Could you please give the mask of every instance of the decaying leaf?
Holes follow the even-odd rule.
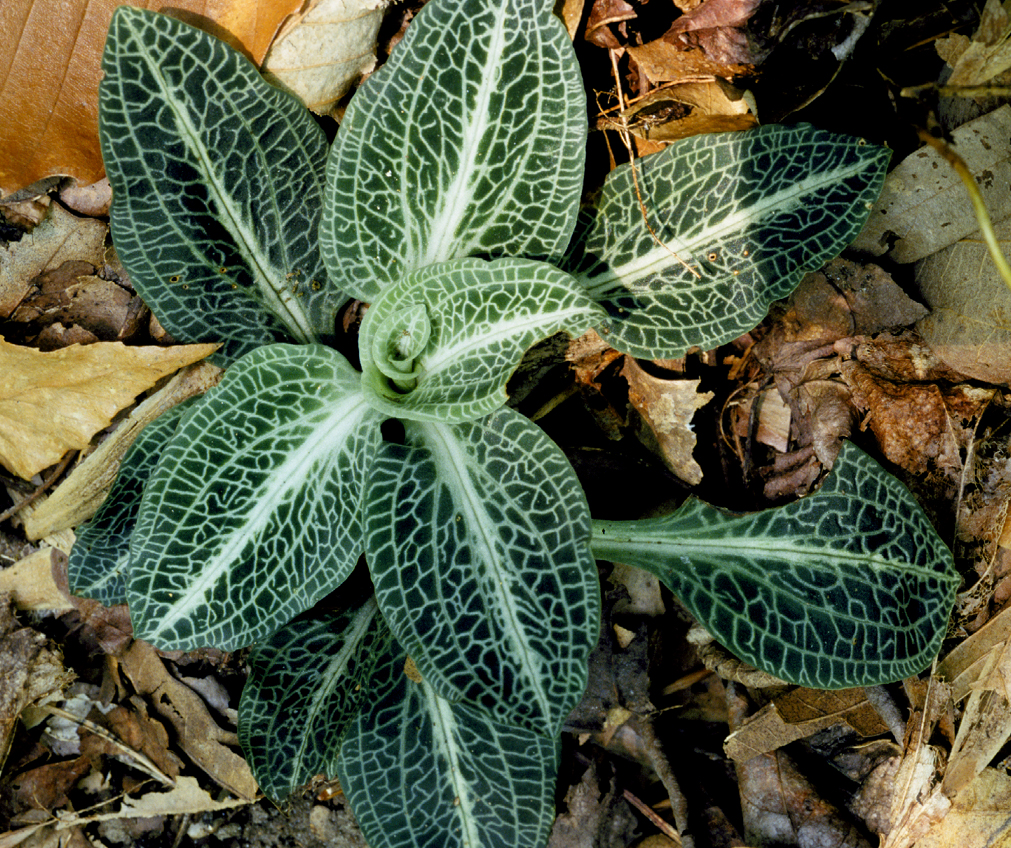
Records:
[[[103,443],[74,469],[51,495],[22,518],[27,536],[34,540],[77,525],[94,515],[103,502],[116,477],[122,457],[144,427],[165,411],[189,398],[202,393],[217,383],[224,372],[206,361],[183,369],[163,387],[139,404]]]
[[[9,344],[0,339],[0,463],[26,480],[59,460],[67,450],[85,448],[95,434],[110,424],[113,416],[163,377],[214,352],[216,345],[204,344],[170,347],[128,347],[119,342],[99,343],[46,352]]]
[[[121,668],[139,694],[150,697],[159,713],[174,727],[182,750],[206,773],[220,785],[240,798],[251,800],[257,796],[257,785],[245,760],[233,751],[226,743],[236,744],[236,736],[222,730],[212,718],[205,703],[193,690],[170,675],[154,648],[145,642],[137,641],[122,659]]]
[[[904,159],[886,178],[883,190],[869,217],[866,225],[852,245],[855,249],[878,255],[887,254],[895,261],[902,263],[917,261],[978,231],[978,223],[964,185],[952,167],[932,147],[924,147]],[[975,177],[992,219],[997,222],[1011,215],[1011,152],[1006,141],[1011,135],[1011,106],[1005,105],[995,111],[967,123],[953,132],[954,147]]]
[[[66,570],[68,556],[57,548],[46,547],[28,555],[9,567],[0,571],[0,596],[9,592],[15,605],[20,609],[72,609],[74,604],[70,596]]]
[[[873,736],[887,732],[887,728],[867,698],[863,688],[829,691],[797,688],[774,700],[746,719],[742,725],[731,733],[724,743],[724,750],[735,762],[746,762],[754,757],[774,751],[781,747],[837,724],[844,722],[864,736]]]
[[[937,672],[939,678],[947,682],[951,687],[952,699],[957,703],[966,698],[977,685],[989,656],[995,651],[1002,650],[1003,645],[1011,642],[1011,607],[1004,610],[989,621],[981,628],[962,641],[945,656],[938,665]]]
[[[102,265],[108,225],[98,220],[86,218],[78,218],[57,204],[51,204],[49,213],[43,221],[19,241],[0,251],[0,318],[8,318],[32,290],[34,278],[46,271],[54,270],[69,261],[81,261],[96,265]],[[4,12],[0,8],[0,20]]]
[[[100,58],[112,13],[124,0],[5,0],[0,5],[0,54],[6,61],[0,65],[0,151],[0,195],[8,194],[53,174],[73,176],[82,184],[92,184],[104,176],[97,131],[97,88],[100,77]],[[175,0],[170,12],[190,23],[207,26],[259,63],[265,54],[282,20],[300,6],[302,0]],[[129,5],[158,9],[163,6],[150,0],[137,0]],[[40,44],[45,46],[45,60],[40,62]]]
[[[980,26],[971,39],[963,34],[956,33],[938,40],[936,44],[937,53],[952,67],[952,73],[946,84],[952,86],[970,86],[981,85],[988,82],[1011,67],[1011,18],[999,0],[987,0],[980,18]]]
[[[2,767],[10,747],[12,736],[20,716],[26,706],[43,702],[56,696],[71,682],[73,675],[64,670],[61,656],[48,646],[44,634],[27,627],[20,627],[14,616],[10,593],[2,593],[0,597],[0,681],[4,681],[0,688],[0,767]]]
[[[388,0],[314,0],[306,10],[291,17],[278,34],[264,60],[263,67],[265,77],[271,82],[294,93],[316,114],[327,114],[361,74],[370,72],[375,64],[376,38]]]
[[[917,330],[940,358],[952,368],[972,378],[992,384],[1011,385],[1011,293],[992,262],[981,236],[973,234],[919,262],[916,268],[917,283],[932,311],[917,324]],[[996,237],[1006,245],[1011,237],[1011,220],[995,225]]]
[[[915,843],[915,848],[994,848],[1007,844],[1007,835],[1011,827],[1011,775],[996,768],[987,768],[965,789],[957,796],[944,818]]]
[[[698,393],[699,380],[672,380],[660,378],[646,372],[636,360],[627,356],[621,373],[629,383],[629,400],[639,415],[644,426],[638,428],[637,433],[647,446],[656,451],[673,473],[693,486],[702,480],[702,470],[691,454],[697,441],[691,426],[691,420],[695,412],[715,396],[710,392]]]

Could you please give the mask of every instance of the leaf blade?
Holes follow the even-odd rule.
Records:
[[[338,585],[354,567],[361,549],[360,491],[367,462],[379,443],[379,416],[363,401],[357,374],[339,354],[320,346],[270,345],[253,351],[229,369],[220,385],[210,391],[172,438],[145,492],[131,546],[128,597],[137,635],[155,644],[185,649],[211,643],[229,651],[267,636]]]
[[[938,653],[959,580],[949,552],[905,487],[849,442],[838,456],[833,472],[819,492],[785,506],[746,516],[731,516],[693,499],[670,516],[638,522],[594,522],[594,555],[633,564],[656,574],[715,637],[744,659],[788,681],[813,688],[836,689],[890,682],[921,671]]]
[[[167,16],[122,6],[113,17],[103,60],[104,79],[100,86],[100,132],[103,154],[113,190],[112,228],[119,255],[139,292],[174,337],[223,341],[222,360],[232,361],[260,344],[293,340],[307,342],[330,339],[341,293],[328,284],[316,241],[327,143],[322,131],[294,98],[267,84],[245,58],[210,35]]]
[[[599,581],[586,542],[589,533],[588,510],[580,485],[562,452],[532,422],[505,408],[481,421],[453,425],[409,424],[410,447],[383,444],[366,484],[366,553],[381,610],[397,639],[411,655],[423,677],[444,697],[476,704],[496,719],[554,736],[585,689],[588,655],[597,642],[599,625]]]
[[[422,844],[450,848],[524,848],[545,843],[554,815],[553,793],[559,758],[557,739],[494,721],[472,706],[444,701],[426,682],[414,683],[403,673],[404,653],[392,652],[385,665],[388,682],[375,701],[360,712],[349,729],[338,765],[338,777],[369,844],[375,848],[413,848]]]
[[[609,317],[601,329],[609,345],[640,358],[679,357],[690,347],[713,348],[755,327],[766,314],[772,302],[788,295],[806,272],[815,270],[842,250],[858,233],[882,187],[889,151],[803,125],[794,128],[772,125],[747,132],[704,135],[674,142],[662,152],[636,160],[635,166],[623,166],[609,173],[600,202],[582,215],[562,268],[575,275],[608,310]]]
[[[572,231],[581,188],[585,137],[584,94],[569,35],[544,0],[467,1],[434,5],[421,11],[387,64],[367,81],[348,109],[329,158],[321,244],[329,272],[353,296],[371,303],[385,285],[421,267],[469,255],[520,256],[549,261],[560,257]]]

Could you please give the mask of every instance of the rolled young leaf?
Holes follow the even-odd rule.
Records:
[[[594,521],[592,547],[596,557],[631,564],[657,575],[710,633],[742,659],[789,682],[814,688],[835,689],[888,683],[920,672],[938,654],[959,581],[950,553],[908,490],[856,446],[846,443],[822,489],[791,504],[749,515],[732,516],[692,498],[669,517],[629,522]]]
[[[232,366],[175,433],[145,490],[131,546],[128,597],[135,634],[163,649],[187,650],[209,644],[230,651],[268,636],[340,584],[354,567],[362,549],[360,498],[366,467],[378,444],[380,416],[368,406],[361,392],[359,376],[339,354],[321,346],[273,345],[259,348]]]
[[[673,358],[694,346],[706,349],[721,345],[754,328],[765,317],[771,303],[788,295],[805,275],[836,256],[859,233],[882,187],[890,151],[856,139],[821,131],[807,125],[793,127],[770,125],[752,131],[702,135],[674,142],[662,151],[610,172],[599,201],[582,213],[562,268],[572,273],[609,312],[600,330],[608,344],[640,358]]]
[[[401,649],[388,653],[381,670],[387,680],[354,719],[345,738],[338,763],[339,780],[370,848],[417,848],[422,845],[443,848],[533,848],[545,845],[554,816],[554,793],[559,757],[558,739],[494,720],[475,706],[443,700],[423,678],[417,682],[405,673],[405,656]]]
[[[328,160],[326,200],[320,234],[321,250],[334,281],[355,297],[371,303],[386,285],[427,265],[471,255],[518,256],[557,262],[572,234],[582,186],[586,124],[583,85],[571,41],[548,0],[460,0],[423,7],[386,64],[366,81],[348,107]]]
[[[68,561],[68,578],[71,593],[96,600],[106,606],[126,603],[126,572],[129,556],[129,545],[139,511],[143,490],[159,460],[162,451],[176,429],[185,412],[192,409],[199,400],[195,398],[171,408],[143,428],[123,457],[118,475],[105,501],[94,517],[76,530],[76,538]]]
[[[578,337],[606,314],[570,276],[543,262],[507,258],[489,262],[471,257],[426,267],[387,287],[367,311],[359,337],[359,353],[363,371],[363,386],[370,403],[385,414],[406,419],[450,422],[479,419],[507,403],[506,384],[525,353],[532,345],[561,330]]]
[[[392,636],[380,614],[373,596],[364,603],[326,618],[291,622],[254,647],[248,659],[249,673],[239,704],[238,736],[244,754],[260,789],[278,804],[318,774],[335,777],[342,738],[362,704],[375,698],[373,690],[377,668],[392,648]]]
[[[219,40],[172,17],[126,6],[117,9],[111,22],[103,60],[104,79],[99,89],[99,127],[103,156],[113,193],[111,224],[116,249],[135,287],[168,331],[178,340],[223,342],[218,361],[230,362],[263,343],[327,341],[333,337],[336,311],[345,297],[328,282],[317,244],[327,143],[323,132],[299,101],[265,82],[247,59]]]
[[[444,697],[474,703],[497,719],[553,736],[585,690],[588,652],[597,644],[599,625],[599,578],[588,548],[589,514],[584,495],[563,453],[536,425],[512,410],[503,409],[482,420],[452,425],[410,422],[407,426],[408,446],[383,444],[368,476],[365,490],[366,554],[382,614],[429,684]]]

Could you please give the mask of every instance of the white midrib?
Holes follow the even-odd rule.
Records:
[[[248,514],[247,519],[227,536],[220,538],[217,550],[208,551],[199,576],[162,615],[158,628],[148,637],[154,642],[162,633],[169,633],[176,623],[199,605],[206,604],[207,595],[229,569],[248,544],[258,538],[269,524],[277,505],[289,491],[302,488],[315,461],[323,456],[334,456],[357,427],[363,409],[369,408],[360,394],[331,408],[330,414],[314,428],[312,437],[303,444],[303,448],[275,469],[261,487],[255,508]]]
[[[504,571],[499,564],[492,533],[488,528],[495,525],[483,507],[484,499],[475,489],[467,470],[469,461],[456,439],[446,432],[446,424],[423,424],[427,443],[433,453],[436,464],[445,473],[452,469],[456,483],[452,488],[454,503],[464,515],[465,525],[480,535],[473,540],[479,555],[477,561],[485,563],[489,574],[489,583],[496,587],[506,587],[515,580],[515,576]],[[512,644],[515,655],[519,657],[522,670],[535,693],[541,716],[548,719],[552,714],[551,706],[543,687],[542,664],[539,657],[529,647],[534,640],[521,638],[527,635],[521,623],[518,610],[509,591],[499,591],[485,595],[490,600],[497,600],[507,637]]]
[[[499,73],[482,73],[474,109],[466,123],[461,146],[460,168],[441,196],[442,203],[433,215],[426,252],[418,267],[422,267],[441,261],[456,258],[459,254],[457,243],[458,232],[467,214],[472,214],[471,202],[476,151],[489,126],[488,106],[494,93],[499,90]],[[491,26],[492,38],[487,55],[486,70],[498,69],[506,41],[506,27],[504,21],[506,4],[501,4],[497,22]]]
[[[579,305],[548,313],[538,313],[516,316],[511,319],[498,322],[493,325],[479,325],[476,329],[489,328],[484,332],[472,332],[465,335],[458,335],[454,343],[446,346],[440,345],[434,349],[432,356],[418,357],[424,370],[422,376],[434,374],[446,367],[455,366],[472,355],[475,350],[479,351],[504,340],[523,335],[532,331],[549,335],[552,327],[563,328],[568,326],[569,322],[582,319],[588,326],[595,322],[590,313],[594,306]],[[472,325],[469,329],[474,330],[476,326]]]
[[[305,714],[304,729],[312,729],[323,714],[328,699],[338,686],[341,678],[346,675],[347,670],[359,647],[361,640],[377,613],[378,607],[374,594],[355,615],[351,624],[342,635],[343,641],[340,649],[328,664],[326,669],[321,676]],[[310,741],[317,742],[316,737],[307,732],[302,737],[295,760],[300,763],[306,762],[305,753]]]
[[[203,166],[204,175],[226,227],[233,236],[244,260],[253,271],[259,289],[264,297],[267,308],[280,319],[295,340],[303,344],[319,341],[307,316],[299,307],[297,299],[287,288],[285,270],[275,268],[268,257],[259,248],[257,239],[211,165],[204,148],[199,142],[199,133],[186,110],[178,108],[172,89],[147,50],[141,49],[140,54],[160,86],[165,100],[176,119],[180,137]],[[140,35],[134,35],[140,42]]]
[[[714,224],[708,225],[688,242],[680,240],[676,235],[657,245],[655,241],[651,250],[620,265],[614,265],[608,274],[593,278],[577,275],[595,298],[617,289],[634,290],[637,282],[677,262],[672,253],[688,262],[702,246],[722,243],[727,235],[737,232],[745,225],[761,218],[771,211],[778,212],[796,206],[800,197],[823,186],[860,172],[866,166],[858,161],[847,167],[839,168],[829,173],[820,172],[764,198],[758,203],[736,210],[721,218]],[[761,245],[755,245],[750,251],[753,259],[761,249]]]
[[[420,685],[422,690],[426,709],[431,717],[435,749],[443,755],[446,761],[448,779],[454,796],[453,811],[460,824],[460,841],[465,848],[479,848],[481,842],[475,815],[476,800],[471,793],[471,788],[462,775],[462,760],[467,753],[458,742],[458,725],[449,702],[439,697],[428,683],[423,681]]]

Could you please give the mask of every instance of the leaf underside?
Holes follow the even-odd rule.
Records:
[[[367,462],[378,446],[380,417],[364,402],[358,375],[338,353],[321,346],[273,345],[259,348],[229,368],[223,380],[184,421],[166,449],[146,489],[131,546],[128,597],[136,634],[161,648],[186,650],[209,644],[231,651],[267,636],[340,584],[354,566],[362,549],[360,494]]]
[[[382,613],[397,638],[412,657],[424,679],[444,697],[478,704],[495,718],[554,735],[585,689],[588,654],[597,641],[599,625],[599,582],[589,548],[589,514],[580,485],[563,454],[538,427],[512,410],[504,409],[480,421],[451,425],[410,423],[407,428],[410,447],[384,444],[365,484],[366,554]]]
[[[405,655],[400,651],[389,654],[385,662],[386,683],[354,719],[345,738],[337,768],[340,782],[371,848],[528,848],[545,844],[554,815],[554,790],[559,758],[558,739],[495,721],[475,707],[443,700],[427,683],[411,681],[404,672]]]
[[[144,488],[158,461],[162,450],[175,431],[182,416],[199,400],[195,398],[167,410],[143,429],[123,457],[117,477],[101,507],[91,520],[76,529],[76,538],[68,560],[68,581],[72,594],[96,600],[106,607],[126,603],[126,571],[128,564],[130,539],[134,530]]]
[[[676,358],[693,346],[709,350],[754,328],[765,316],[771,303],[788,295],[804,276],[837,255],[859,233],[882,186],[890,153],[886,149],[803,125],[792,127],[772,125],[751,131],[697,136],[672,143],[662,151],[611,171],[599,202],[581,213],[573,242],[561,267],[576,276],[610,313],[600,330],[611,346],[640,358]]]
[[[507,382],[525,353],[532,345],[561,330],[577,337],[603,317],[604,312],[569,275],[545,263],[510,258],[487,262],[472,257],[427,267],[386,288],[366,314],[359,340],[364,386],[378,408],[390,415],[408,419],[450,422],[477,419],[506,404]],[[423,331],[425,342],[413,358],[416,387],[403,393],[391,388],[386,376],[404,370],[404,364],[392,360],[403,340]]]
[[[792,504],[750,515],[730,516],[693,498],[670,516],[638,522],[595,522],[593,548],[597,557],[635,565],[657,575],[715,638],[745,660],[789,682],[814,688],[835,689],[891,682],[920,672],[938,653],[959,581],[951,555],[922,511],[905,487],[852,444],[846,443],[822,489]]]
[[[385,285],[428,265],[469,255],[518,256],[554,262],[561,256],[572,232],[582,184],[586,124],[582,81],[570,39],[548,0],[463,0],[422,8],[388,62],[363,85],[350,104],[328,160],[326,205],[320,235],[321,249],[334,280],[355,297],[371,303]]]
[[[178,341],[222,341],[218,359],[226,364],[263,343],[328,341],[334,334],[334,318],[344,296],[328,283],[317,242],[327,145],[322,131],[298,100],[264,82],[250,62],[223,42],[174,18],[131,7],[119,7],[109,27],[99,97],[101,144],[113,195],[111,226],[118,254],[139,294]]]
[[[259,787],[269,798],[279,802],[320,773],[335,778],[341,742],[349,724],[367,698],[371,698],[375,669],[391,649],[392,637],[379,612],[373,597],[362,605],[321,619],[292,622],[255,647],[248,658],[249,674],[239,705],[238,737]]]

